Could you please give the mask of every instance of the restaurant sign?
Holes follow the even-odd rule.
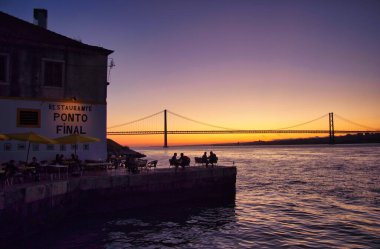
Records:
[[[92,105],[77,105],[71,104],[73,105],[63,104],[48,104],[48,110],[51,111],[52,118],[55,124],[55,134],[86,134],[86,124],[89,120],[90,113],[92,112]]]

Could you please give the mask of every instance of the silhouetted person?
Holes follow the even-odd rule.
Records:
[[[15,164],[15,161],[14,160],[10,160],[6,165],[5,167],[5,171],[9,174],[14,175],[17,171],[18,170]]]
[[[69,165],[71,169],[73,174],[76,175],[80,174],[80,173],[82,170],[81,164],[78,156],[79,155],[71,154],[71,161],[72,161],[70,165]]]
[[[171,159],[171,165],[173,165],[177,167],[179,164],[179,160],[177,158],[177,153],[174,153]]]
[[[201,159],[202,159],[202,165],[203,163],[206,164],[206,168],[207,167],[209,162],[208,159],[207,154],[205,151],[204,153]]]
[[[5,171],[6,178],[9,184],[11,185],[13,184],[13,180],[16,175],[18,171],[18,169],[15,164],[15,162],[14,160],[10,160],[6,165],[4,169]]]
[[[55,163],[58,164],[63,164],[64,159],[64,155],[62,154],[56,154]]]
[[[28,165],[30,167],[39,167],[40,166],[36,157],[33,157],[32,160]]]
[[[28,164],[28,167],[34,167],[34,170],[32,170],[32,173],[35,179],[35,181],[39,181],[40,179],[40,168],[39,170],[40,164],[39,165],[38,161],[36,157],[33,157],[32,160],[33,161]]]
[[[179,165],[183,167],[184,168],[185,166],[189,166],[190,164],[190,158],[184,155],[184,153],[181,153],[180,156],[179,161]]]
[[[209,162],[213,167],[215,163],[216,164],[218,159],[216,155],[217,154],[215,154],[211,151],[210,150]]]

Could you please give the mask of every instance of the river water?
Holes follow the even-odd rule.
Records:
[[[214,204],[206,203],[184,204],[173,207],[149,208],[87,219],[65,222],[59,227],[36,237],[31,243],[29,247],[44,248],[279,248],[380,248],[380,145],[338,145],[332,146],[322,145],[320,146],[249,146],[227,147],[175,147],[165,150],[161,148],[138,149],[152,159],[159,159],[159,167],[166,167],[168,160],[174,152],[183,152],[191,158],[202,155],[204,151],[214,151],[219,158],[219,165],[236,165],[238,170],[235,201],[231,203]]]

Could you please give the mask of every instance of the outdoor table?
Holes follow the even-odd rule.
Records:
[[[56,169],[58,169],[58,179],[61,179],[61,169],[66,169],[66,179],[68,179],[68,166],[64,165],[56,164],[51,164],[46,167],[48,167]]]
[[[18,168],[23,172],[28,173],[29,173],[33,172],[35,169],[35,167],[29,166],[25,166],[23,167]]]
[[[18,168],[19,172],[21,173],[23,177],[29,178],[32,177],[35,172],[36,168],[31,166],[23,166]]]
[[[40,164],[37,168],[37,169],[39,172],[45,174],[43,175],[47,175],[47,170],[48,164]]]

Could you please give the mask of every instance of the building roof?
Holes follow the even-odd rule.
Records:
[[[70,47],[91,50],[97,52],[108,54],[112,53],[113,51],[101,47],[89,45],[85,44],[81,42],[56,33],[12,16],[0,11],[0,40],[7,40],[19,42],[23,42],[30,43],[38,45],[44,44],[45,45]]]

